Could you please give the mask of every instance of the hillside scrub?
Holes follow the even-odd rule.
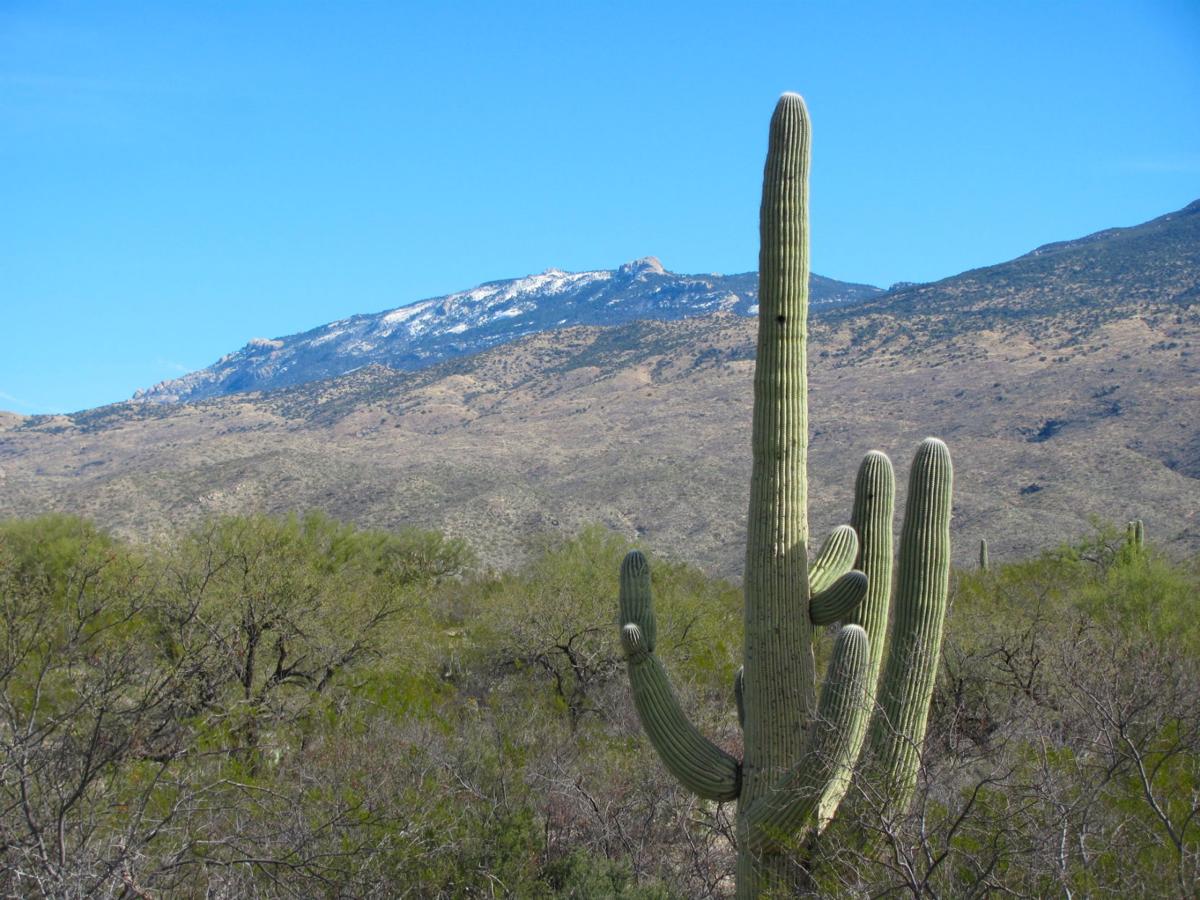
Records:
[[[0,523],[0,888],[5,896],[724,897],[732,891],[732,808],[688,796],[652,757],[620,673],[621,650],[613,626],[614,571],[630,545],[600,528],[544,543],[526,567],[500,574],[475,571],[465,546],[434,533],[364,531],[316,517],[217,519],[163,548],[127,544],[78,519],[56,517]],[[855,806],[877,850],[829,834],[814,881],[820,892],[845,896],[976,896],[998,891],[1041,896],[1194,896],[1200,884],[1200,629],[1195,612],[1200,565],[1129,548],[1117,532],[1100,530],[1093,540],[1027,560],[954,575],[944,650],[913,811],[874,815],[866,789]],[[741,750],[729,692],[740,655],[738,589],[677,561],[654,559],[654,588],[664,630],[661,643],[688,713],[727,751]]]

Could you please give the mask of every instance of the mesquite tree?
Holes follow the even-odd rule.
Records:
[[[865,457],[857,476],[852,523],[836,529],[811,563],[808,554],[806,330],[809,275],[807,193],[811,125],[801,96],[790,93],[781,96],[771,122],[760,215],[760,302],[752,436],[753,461],[746,556],[743,665],[733,686],[745,745],[740,761],[706,739],[686,718],[655,655],[656,631],[646,559],[636,550],[625,557],[620,578],[621,635],[636,706],[644,728],[667,768],[696,795],[713,800],[737,800],[738,896],[751,897],[801,886],[807,877],[803,855],[787,852],[820,834],[841,807],[858,804],[875,809],[881,795],[893,808],[907,803],[913,789],[939,655],[948,586],[952,466],[946,445],[933,437],[922,442],[913,461],[901,541],[889,656],[882,660],[891,605],[894,480],[889,458],[874,450]],[[813,644],[817,630],[840,621],[827,674],[818,699]]]

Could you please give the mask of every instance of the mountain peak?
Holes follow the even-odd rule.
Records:
[[[663,275],[667,273],[659,259],[653,256],[646,256],[626,263],[620,266],[618,270],[619,274],[637,276],[649,274]]]

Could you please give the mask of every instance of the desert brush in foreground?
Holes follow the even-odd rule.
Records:
[[[810,124],[802,97],[789,93],[780,98],[771,121],[760,217],[760,301],[752,435],[753,461],[746,559],[743,662],[734,686],[745,749],[740,761],[703,737],[684,715],[655,654],[656,632],[647,562],[637,550],[625,557],[620,578],[621,635],[639,718],[664,763],[684,785],[703,798],[737,802],[738,896],[751,897],[801,887],[808,881],[815,841],[842,807],[855,807],[853,820],[865,810],[906,806],[914,787],[942,639],[950,564],[951,461],[946,445],[933,437],[922,442],[913,461],[900,549],[894,624],[886,667],[882,660],[891,597],[894,478],[888,457],[874,450],[865,457],[857,476],[852,524],[835,530],[811,564],[808,557],[806,340],[809,272],[807,206]],[[822,627],[840,621],[828,672],[818,700],[813,642]]]

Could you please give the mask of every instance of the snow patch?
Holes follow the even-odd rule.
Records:
[[[431,304],[430,300],[422,303],[418,303],[396,309],[384,315],[380,318],[381,323],[392,325],[402,323],[427,310]]]
[[[549,269],[542,273],[502,283],[491,283],[478,286],[470,290],[450,295],[446,299],[447,307],[462,302],[482,305],[486,308],[500,305],[518,297],[529,294],[554,295],[595,282],[609,280],[613,273],[606,271],[597,271],[577,273],[570,273],[555,269]]]
[[[343,329],[331,329],[330,331],[311,340],[307,343],[311,347],[318,346],[334,339],[345,333]]]
[[[407,331],[411,337],[416,337],[428,331],[436,317],[436,313],[432,311],[427,311],[414,319],[408,324]]]

